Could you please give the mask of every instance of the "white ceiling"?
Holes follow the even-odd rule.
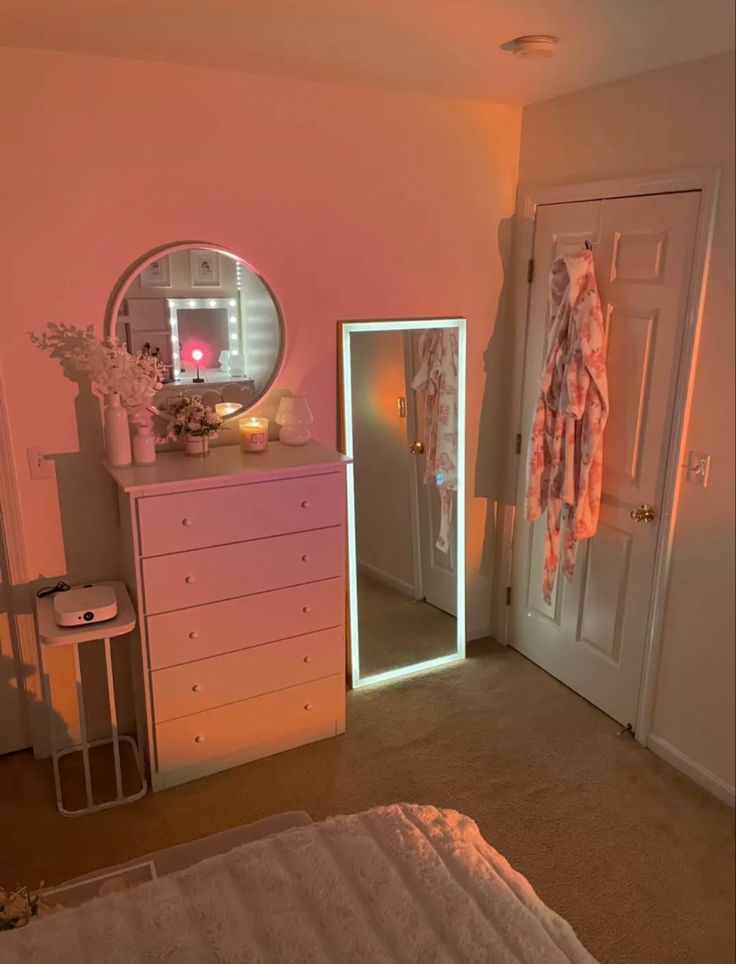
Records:
[[[6,46],[70,51],[214,67],[338,83],[516,103],[528,103],[625,76],[722,52],[734,46],[734,0],[0,0],[0,43]],[[522,61],[500,48],[518,34],[549,33],[560,38],[558,55],[547,61]]]

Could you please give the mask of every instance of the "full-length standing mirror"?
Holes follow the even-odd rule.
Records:
[[[339,336],[341,359],[341,406],[344,452],[354,460],[348,471],[348,508],[351,674],[354,687],[380,682],[461,659],[465,656],[464,551],[465,380],[466,332],[464,319],[341,322]]]

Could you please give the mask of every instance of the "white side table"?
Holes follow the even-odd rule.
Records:
[[[137,800],[147,792],[147,785],[138,744],[132,737],[118,734],[118,727],[110,639],[130,632],[136,626],[136,615],[126,587],[122,582],[103,583],[114,588],[118,602],[118,614],[114,619],[100,623],[66,628],[58,626],[55,620],[52,595],[36,599],[37,628],[40,642],[40,664],[44,698],[49,714],[52,758],[58,808],[60,813],[67,816],[81,815],[109,808]],[[53,706],[50,680],[44,666],[44,651],[46,647],[56,647],[71,645],[73,648],[81,743],[59,750],[56,746],[53,721]],[[111,737],[91,742],[88,740],[79,651],[79,645],[94,640],[103,640],[104,646],[111,731]],[[116,797],[99,804],[93,802],[89,753],[91,748],[112,743],[115,765]],[[64,806],[59,764],[61,756],[82,751],[87,805],[70,811]],[[120,749],[121,741],[131,745],[142,787],[136,793],[127,796],[123,794]]]

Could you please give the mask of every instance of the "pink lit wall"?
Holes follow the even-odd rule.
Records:
[[[315,412],[315,437],[333,444],[336,437],[336,323],[338,319],[465,315],[469,324],[468,419],[468,590],[470,635],[483,635],[490,626],[490,508],[500,470],[493,435],[504,419],[508,367],[491,340],[500,308],[518,162],[521,111],[515,107],[334,87],[209,70],[53,53],[5,50],[0,55],[0,85],[10,93],[0,104],[0,123],[6,147],[0,160],[2,315],[1,365],[6,388],[31,572],[84,578],[109,577],[117,572],[114,503],[96,461],[82,458],[97,430],[83,419],[75,385],[63,376],[60,365],[32,347],[26,334],[53,320],[102,327],[106,299],[120,274],[142,253],[169,240],[200,239],[216,242],[238,253],[267,278],[280,299],[287,326],[286,362],[275,387],[306,393]],[[59,483],[29,480],[25,449],[34,444],[58,454]]]

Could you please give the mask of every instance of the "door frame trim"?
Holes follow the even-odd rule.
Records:
[[[7,402],[2,373],[0,370],[0,511],[1,515],[0,520],[3,530],[10,585],[22,585],[30,581],[31,577],[20,499]]]
[[[514,329],[521,333],[514,346],[511,412],[507,452],[514,453],[517,432],[526,433],[521,423],[531,286],[527,281],[527,266],[533,255],[537,208],[542,205],[694,191],[701,194],[684,324],[676,369],[674,406],[667,449],[661,520],[657,541],[652,597],[648,619],[635,728],[636,740],[646,746],[652,729],[653,708],[667,590],[669,579],[687,433],[687,424],[693,389],[718,198],[720,167],[582,182],[546,184],[534,182],[520,184],[517,191],[516,238],[513,266],[513,318],[518,322]],[[523,454],[510,456],[505,482],[505,509],[499,543],[501,566],[495,593],[497,639],[510,644],[510,607],[505,605],[505,587],[511,585],[516,500],[520,474],[524,466]]]
[[[8,590],[11,600],[14,588],[26,585],[39,574],[31,571],[19,492],[19,483],[13,449],[11,428],[2,369],[0,372],[0,528],[4,545],[7,570]],[[40,700],[40,678],[38,672],[37,642],[32,617],[16,611],[11,601],[11,611],[7,613],[11,643],[16,651],[16,658],[24,665],[33,667],[34,671],[29,678],[19,680],[21,725],[24,729],[24,742],[37,752],[36,726],[28,703]]]
[[[422,483],[417,470],[417,459],[411,459],[409,463],[410,487],[410,514],[412,529],[411,535],[413,572],[414,577],[413,590],[415,602],[424,599],[423,560],[419,527],[420,523],[420,502],[419,487]],[[408,448],[417,436],[417,420],[416,401],[410,389],[410,383],[416,370],[415,365],[414,348],[411,331],[404,331],[403,336],[406,401],[406,443]]]

